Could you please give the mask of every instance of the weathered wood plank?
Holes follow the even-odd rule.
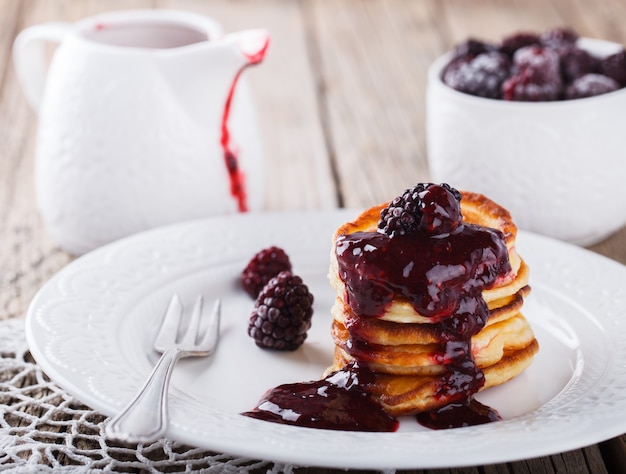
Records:
[[[427,178],[424,129],[424,91],[427,66],[442,48],[436,26],[431,22],[437,2],[428,1],[416,2],[385,1],[347,2],[328,2],[321,0],[305,4],[320,59],[319,69],[326,101],[328,137],[331,141],[345,207],[369,206],[393,197],[398,191]]]
[[[482,467],[483,473],[481,474],[510,474],[510,471],[511,472],[506,464],[494,464],[492,465],[487,465]]]
[[[610,467],[604,459],[601,449],[598,445],[594,445],[585,448],[582,450],[586,463],[590,472],[601,474],[614,472],[618,472],[610,469]],[[623,463],[621,471],[626,472],[626,463]],[[626,456],[626,450],[623,446],[622,456]]]
[[[0,18],[0,85],[6,73],[7,69],[11,67],[11,48],[16,26],[19,22],[18,16],[20,12],[21,3],[10,0],[2,0],[0,3],[0,10],[3,14]]]
[[[0,139],[0,175],[3,181],[0,190],[0,240],[2,247],[0,254],[0,319],[23,316],[30,301],[43,282],[62,265],[66,263],[67,258],[48,264],[46,258],[50,254],[57,254],[52,250],[53,244],[46,238],[35,204],[33,180],[33,160],[36,116],[28,107],[16,78],[10,56],[5,56],[5,74],[0,94]],[[9,50],[16,32],[23,27],[18,16],[15,26],[11,29],[11,37],[4,37],[3,50]],[[22,7],[23,18],[27,18],[31,14],[25,3]]]
[[[599,444],[599,448],[603,460],[606,464],[609,473],[622,473],[626,472],[626,435],[622,435],[622,436],[611,439]]]
[[[571,1],[551,0],[554,7],[564,19],[564,24],[574,28],[580,35],[593,37],[626,44],[626,32],[623,27],[623,20],[626,16],[626,4],[621,0],[612,0],[600,2],[589,0],[573,0]],[[588,14],[593,9],[593,15]]]
[[[439,21],[444,24],[450,42],[448,48],[470,37],[493,41],[498,41],[504,36],[521,30],[542,31],[562,24],[563,18],[550,3],[537,0],[525,1],[481,0],[466,2],[461,0],[443,0],[443,11],[444,15]]]
[[[604,241],[589,247],[591,250],[615,260],[623,264],[626,264],[626,228],[623,228],[611,236]]]
[[[607,473],[607,469],[603,462],[599,462],[595,454],[599,452],[598,446],[594,447],[571,451],[564,453],[551,456],[550,458],[556,472],[565,472],[573,474],[578,474],[595,473],[600,474]]]

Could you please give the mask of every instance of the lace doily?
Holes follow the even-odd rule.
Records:
[[[64,473],[101,472],[141,472],[164,473],[184,472],[273,473],[298,473],[296,466],[233,457],[188,446],[165,439],[150,444],[140,445],[113,442],[104,438],[104,424],[105,416],[83,405],[48,379],[29,353],[24,336],[24,320],[0,321],[0,469],[3,473],[46,472]]]

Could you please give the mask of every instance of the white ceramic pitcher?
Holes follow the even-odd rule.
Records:
[[[206,17],[187,12],[167,10],[128,10],[91,17],[74,24],[52,23],[29,27],[19,34],[14,45],[14,60],[17,73],[29,102],[40,115],[35,167],[35,179],[38,203],[44,220],[57,242],[69,252],[79,254],[116,239],[155,226],[211,215],[258,209],[262,198],[262,160],[259,136],[249,92],[244,82],[237,80],[244,67],[261,62],[270,41],[266,30],[251,30],[222,36],[218,23]],[[44,47],[47,42],[59,43],[48,68],[44,58]],[[237,182],[243,176],[243,190],[231,189]],[[235,89],[231,113],[226,101]]]

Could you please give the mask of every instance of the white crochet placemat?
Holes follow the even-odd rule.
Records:
[[[140,472],[163,473],[183,472],[188,473],[295,473],[299,470],[296,466],[239,458],[188,446],[165,439],[149,444],[138,444],[117,443],[104,438],[104,423],[106,417],[82,404],[48,379],[29,353],[24,334],[24,320],[0,320],[0,472],[5,473],[27,473]]]

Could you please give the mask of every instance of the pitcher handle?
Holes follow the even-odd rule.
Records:
[[[71,24],[57,22],[31,26],[20,32],[13,43],[13,59],[18,79],[29,103],[35,111],[39,111],[47,76],[48,68],[44,53],[44,42],[60,43],[73,28]]]

